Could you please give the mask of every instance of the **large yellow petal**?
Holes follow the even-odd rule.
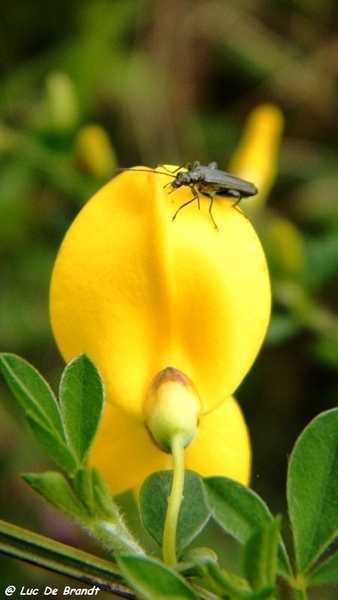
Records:
[[[85,351],[99,367],[103,377],[108,401],[142,419],[143,405],[149,383],[157,373],[168,366],[172,366],[186,374],[194,383],[201,398],[204,412],[208,412],[218,406],[233,393],[249,369],[257,354],[267,328],[270,309],[270,289],[266,262],[259,240],[248,219],[239,210],[232,208],[233,200],[215,196],[213,212],[219,231],[215,229],[208,213],[210,199],[201,196],[201,211],[195,202],[182,209],[172,222],[174,211],[193,196],[189,188],[181,188],[170,195],[166,186],[173,177],[151,172],[127,171],[118,176],[97,193],[85,206],[74,221],[65,237],[55,264],[51,285],[51,317],[53,330],[61,352],[67,361]]]
[[[251,464],[251,451],[249,435],[243,415],[239,406],[234,398],[229,398],[218,408],[201,418],[195,439],[185,452],[186,462],[186,468],[197,472],[203,476],[221,475],[234,479],[246,485],[249,483]]]

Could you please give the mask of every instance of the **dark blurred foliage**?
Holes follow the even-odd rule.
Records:
[[[62,366],[48,323],[48,287],[53,261],[65,230],[85,201],[114,175],[115,166],[217,160],[225,169],[250,111],[260,103],[273,102],[284,111],[286,126],[279,159],[278,176],[266,208],[255,217],[269,259],[274,297],[273,319],[264,349],[237,394],[248,420],[253,446],[253,487],[261,493],[273,511],[285,510],[285,479],[288,454],[302,428],[319,412],[337,405],[338,383],[338,109],[338,5],[335,0],[171,0],[2,0],[0,8],[0,308],[0,350],[15,352],[32,362],[56,388]],[[17,472],[45,469],[46,462],[35,445],[12,398],[1,381],[0,427],[1,517],[65,541],[86,546],[84,537],[46,509],[20,481]],[[15,561],[5,561],[5,573],[22,579]],[[23,566],[27,584],[39,576]]]

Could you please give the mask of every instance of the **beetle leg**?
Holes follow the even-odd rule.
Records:
[[[236,199],[232,206],[233,208],[237,208],[236,207],[240,202],[242,200],[242,196],[238,196],[237,201]]]
[[[197,192],[193,185],[192,185],[188,187],[192,188],[191,189],[194,195],[194,199],[198,200],[197,201],[199,211],[200,209],[200,197],[198,191]]]
[[[211,219],[213,223],[216,230],[219,231],[217,224],[212,213],[212,206],[214,202],[215,193],[214,195],[210,196],[209,213]]]
[[[237,198],[233,204],[232,207],[233,208],[242,214],[244,214],[240,209],[238,206],[240,201],[241,201],[242,197],[240,194],[239,194]],[[247,218],[249,218],[245,216],[246,215],[243,215]]]
[[[212,212],[213,203],[215,194],[211,194],[213,195],[209,195],[210,199],[209,210],[209,214],[212,221],[216,230],[219,231],[218,227],[214,218]]]
[[[232,208],[233,208],[242,214],[246,219],[248,218],[241,210],[238,206],[238,205],[242,198],[242,197],[238,192],[238,196],[234,203],[232,204]]]
[[[236,198],[235,202],[232,204],[232,208],[236,209],[237,210],[243,214],[241,210],[238,208],[237,208],[243,196],[241,194],[238,190],[229,190],[229,196]]]
[[[179,207],[175,213],[172,218],[172,221],[175,220],[176,217],[180,210],[194,201],[195,201],[195,196],[188,201],[184,203]]]
[[[180,210],[194,201],[197,200],[199,210],[200,208],[200,199],[198,193],[193,186],[192,184],[190,187],[194,195],[193,194],[193,198],[184,203],[179,207],[175,213],[172,218],[172,220],[176,220],[175,219]],[[171,190],[174,191],[176,190]]]

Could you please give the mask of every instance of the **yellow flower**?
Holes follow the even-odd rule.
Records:
[[[182,187],[170,195],[168,185],[173,179],[171,175],[130,170],[122,173],[104,187],[86,204],[67,232],[56,260],[52,278],[50,306],[53,331],[61,352],[67,361],[85,351],[100,368],[106,391],[106,405],[101,425],[89,461],[100,469],[115,494],[137,485],[149,474],[171,466],[171,456],[156,446],[144,425],[144,405],[150,381],[168,365],[184,373],[193,383],[201,400],[200,420],[196,437],[186,451],[186,466],[204,475],[220,474],[248,483],[250,468],[250,444],[243,416],[235,400],[231,396],[255,360],[267,328],[270,309],[270,286],[264,254],[254,229],[241,211],[232,207],[233,199],[214,197],[213,214],[219,230],[215,230],[209,214],[209,199],[201,195],[201,210],[194,201],[172,218],[178,207],[192,197],[191,189]],[[172,171],[177,167],[167,166]]]
[[[284,125],[284,119],[282,114],[277,106],[270,104],[263,104],[256,107],[249,116],[242,139],[233,157],[229,166],[229,170],[244,179],[254,182],[259,191],[258,195],[253,198],[247,204],[250,211],[250,215],[254,215],[261,209],[265,202],[275,179],[277,167],[277,158]]]

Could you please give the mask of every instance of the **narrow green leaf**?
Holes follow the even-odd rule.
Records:
[[[104,519],[112,520],[119,518],[120,510],[115,503],[108,486],[97,469],[93,468],[92,467],[91,472],[93,495],[94,496],[93,500],[95,504],[96,510],[100,516]]]
[[[125,524],[123,517],[118,508],[113,512],[114,505],[111,499],[112,508],[111,510],[112,518],[106,521],[97,510],[96,506],[87,507],[87,503],[82,503],[82,497],[78,500],[67,480],[61,473],[55,472],[48,472],[40,474],[25,474],[23,477],[29,485],[47,501],[67,516],[76,521],[109,551],[113,553],[117,552],[124,553],[143,553],[143,550],[138,542],[130,532]]]
[[[24,474],[22,477],[31,487],[47,501],[66,515],[81,522],[88,517],[84,508],[77,499],[66,478],[60,472],[46,472],[39,474]]]
[[[58,403],[49,385],[35,368],[22,358],[13,354],[0,353],[0,368],[4,376],[9,387],[20,403],[26,414],[30,416],[32,420],[36,420],[52,431],[58,431],[60,437],[64,437],[64,433]]]
[[[195,565],[201,565],[204,563],[208,563],[212,562],[217,563],[219,559],[215,551],[209,548],[201,546],[202,547],[195,547],[188,549],[186,553],[182,557],[182,562],[180,562],[180,572],[185,573],[190,570],[195,568]],[[185,565],[182,564],[185,563]]]
[[[104,394],[102,381],[98,369],[90,359],[85,354],[81,354],[70,362],[66,367],[62,375],[59,392],[60,405],[64,424],[66,431],[69,445],[73,450],[80,464],[84,461],[92,443],[98,427],[102,413]]]
[[[243,568],[244,574],[251,586],[253,590],[257,591],[269,587],[273,588],[275,584],[277,565],[277,556],[281,518],[277,517],[271,522],[267,523],[256,530],[249,538],[245,544],[243,550]]]
[[[81,467],[75,474],[72,479],[72,483],[75,491],[77,495],[81,500],[90,515],[94,516],[97,512],[97,508],[95,504],[93,485],[92,472],[88,467]]]
[[[256,529],[272,522],[273,517],[268,508],[261,498],[254,492],[247,487],[233,480],[223,477],[210,477],[203,480],[207,503],[215,520],[225,531],[231,535],[242,544],[246,543],[250,536],[254,533]],[[278,549],[278,570],[280,574],[291,575],[291,568],[287,554],[282,540],[280,538]]]
[[[65,441],[46,428],[38,421],[33,419],[27,414],[27,420],[31,428],[34,435],[46,453],[51,459],[57,465],[67,472],[67,473],[74,474],[79,466],[74,455],[69,448],[66,441]]]
[[[13,354],[1,353],[0,358],[0,369],[4,376],[9,387],[21,405],[26,415],[27,419],[34,434],[40,444],[48,455],[54,462],[67,471],[72,471],[77,467],[75,458],[67,446],[67,441],[58,404],[54,395],[48,384],[36,369],[23,359]]]
[[[310,423],[298,439],[291,455],[288,472],[287,495],[289,512],[293,533],[297,568],[299,573],[306,573],[338,534],[338,409],[333,409],[321,414]]]
[[[183,497],[179,515],[176,540],[177,546],[177,551],[180,552],[193,540],[206,524],[210,516],[210,513],[206,506],[203,495],[200,477],[192,471],[186,471],[185,474]],[[157,542],[162,546],[162,540],[164,524],[172,482],[172,471],[167,470],[155,473],[148,477],[141,488],[140,497],[140,509],[142,521],[144,525]]]
[[[308,586],[330,584],[338,584],[338,551],[337,553],[329,557],[323,562],[322,562],[311,572],[307,578],[307,582]]]
[[[115,558],[128,584],[145,600],[163,600],[167,598],[169,600],[199,600],[199,598],[190,586],[186,583],[184,579],[177,574],[160,563],[145,557],[135,556],[120,556]]]
[[[274,591],[274,586],[268,585],[258,591],[252,591],[249,587],[248,583],[242,578],[221,568],[213,562],[210,562],[205,564],[197,566],[200,579],[205,581],[209,589],[211,589],[213,593],[217,594],[217,598],[223,598],[229,600],[272,600],[272,596]]]

